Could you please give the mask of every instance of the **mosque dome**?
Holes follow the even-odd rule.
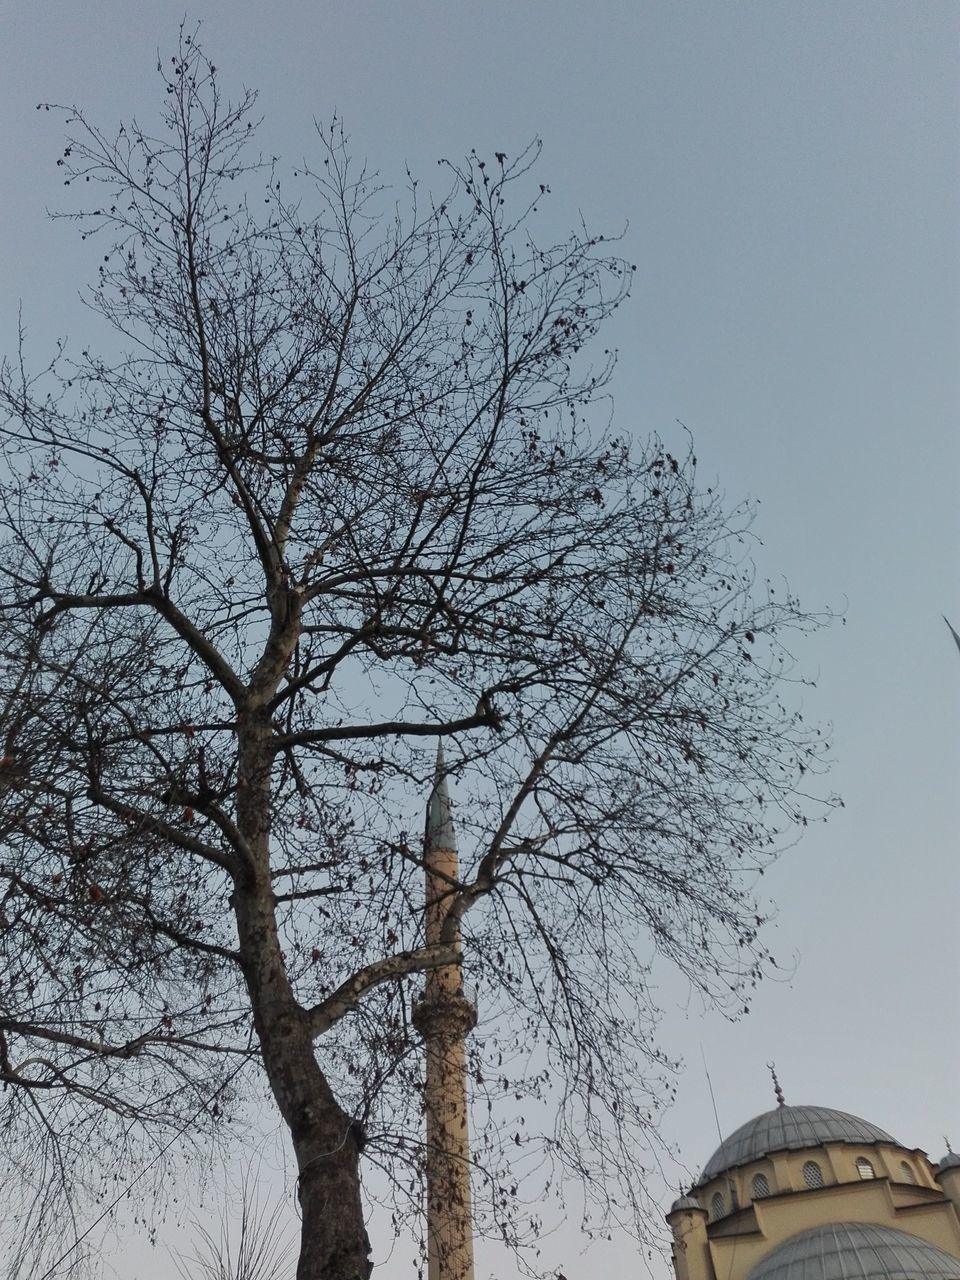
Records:
[[[726,1171],[758,1159],[777,1151],[811,1148],[834,1142],[901,1145],[889,1133],[866,1121],[844,1112],[826,1107],[781,1105],[756,1117],[740,1127],[722,1142],[705,1166],[697,1185],[702,1185]]]
[[[787,1105],[774,1072],[777,1108],[755,1117],[727,1137],[708,1160],[697,1183],[674,1207],[687,1206],[692,1196],[702,1201],[702,1213],[672,1212],[667,1217],[672,1236],[675,1280],[960,1280],[960,1154],[949,1151],[939,1165],[933,1165],[919,1147],[908,1148],[884,1130],[856,1116],[832,1108]]]
[[[687,1194],[675,1200],[670,1207],[670,1213],[686,1210],[701,1210],[702,1208],[698,1200],[691,1195]]]
[[[753,1267],[745,1280],[960,1280],[960,1260],[928,1241],[894,1228],[863,1222],[836,1222],[804,1231],[787,1239]]]

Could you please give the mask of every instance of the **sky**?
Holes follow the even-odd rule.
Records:
[[[274,0],[269,6],[234,0],[193,6],[224,84],[259,88],[264,149],[294,162],[311,151],[314,120],[341,115],[356,151],[389,180],[402,181],[405,162],[429,184],[438,158],[517,150],[537,135],[558,231],[577,222],[624,235],[625,256],[638,264],[632,298],[606,335],[621,353],[613,385],[617,427],[639,438],[687,425],[702,465],[731,499],[756,498],[760,576],[784,577],[806,605],[844,615],[797,650],[801,668],[818,683],[803,695],[808,716],[833,724],[831,786],[846,805],[785,854],[764,885],[779,911],[767,938],[786,975],[762,987],[747,1018],[727,1024],[665,976],[662,1044],[687,1062],[662,1132],[678,1158],[665,1161],[664,1201],[705,1162],[723,1133],[775,1104],[766,1063],[775,1060],[788,1102],[832,1106],[864,1116],[939,1159],[947,1135],[960,1142],[956,957],[960,864],[956,856],[960,658],[940,615],[960,620],[958,565],[960,226],[958,8],[953,3],[838,0],[591,0],[452,0]],[[79,102],[104,125],[134,114],[150,121],[160,107],[155,54],[173,52],[183,2],[6,0],[0,15],[0,173],[0,350],[15,343],[18,304],[36,354],[84,323],[76,294],[96,268],[68,226],[45,218],[64,199],[55,162],[62,143],[57,117],[34,110],[39,101]],[[544,1242],[544,1258],[572,1280],[609,1268],[617,1275],[643,1274],[647,1265],[626,1237],[584,1251],[575,1213]],[[171,1270],[162,1249],[149,1251],[131,1224],[107,1260],[117,1274],[151,1280]],[[373,1223],[382,1280],[412,1274],[406,1249],[390,1255],[382,1222]],[[511,1274],[500,1256],[480,1246],[477,1279]]]

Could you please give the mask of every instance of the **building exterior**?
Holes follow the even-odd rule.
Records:
[[[726,1138],[708,1161],[692,1190],[673,1204],[667,1218],[673,1236],[673,1262],[677,1280],[925,1280],[960,1280],[960,1155],[950,1153],[935,1166],[921,1149],[906,1147],[879,1127],[841,1111],[815,1106],[787,1106],[782,1100],[777,1108],[754,1118]]]

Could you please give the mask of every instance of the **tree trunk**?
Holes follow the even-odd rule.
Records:
[[[361,1140],[356,1127],[331,1098],[329,1106],[315,1107],[309,1121],[293,1136],[300,1172],[299,1192],[302,1217],[300,1254],[296,1280],[368,1280],[372,1273],[369,1239],[365,1228],[360,1190],[359,1161]]]
[[[290,990],[277,942],[273,911],[241,890],[234,894],[242,953],[247,957],[247,982],[266,1075],[292,1139],[299,1175],[299,1197],[302,1215],[301,1248],[296,1280],[369,1280],[372,1269],[362,1207],[359,1163],[362,1135],[357,1125],[338,1105],[317,1062],[304,1017]]]
[[[279,941],[269,867],[270,764],[260,724],[249,736],[241,734],[238,824],[253,859],[252,875],[233,894],[240,952],[266,1075],[291,1136],[297,1161],[302,1225],[297,1280],[369,1280],[372,1270],[369,1241],[364,1224],[359,1164],[362,1135],[354,1121],[340,1108],[318,1064],[304,1011],[296,1000],[287,977]]]

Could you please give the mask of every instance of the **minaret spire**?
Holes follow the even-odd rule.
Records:
[[[456,838],[446,774],[442,742],[438,745],[433,788],[428,802],[425,838],[426,850],[456,852]]]
[[[428,1280],[473,1280],[474,1274],[465,1047],[466,1036],[476,1023],[475,1005],[464,995],[460,962],[435,968],[427,973],[423,997],[413,1006],[413,1021],[425,1042],[426,1064],[425,1102],[428,1257]],[[429,946],[440,942],[449,906],[458,884],[459,872],[456,839],[442,745],[438,747],[434,781],[427,807],[424,847],[425,895],[425,940]]]

